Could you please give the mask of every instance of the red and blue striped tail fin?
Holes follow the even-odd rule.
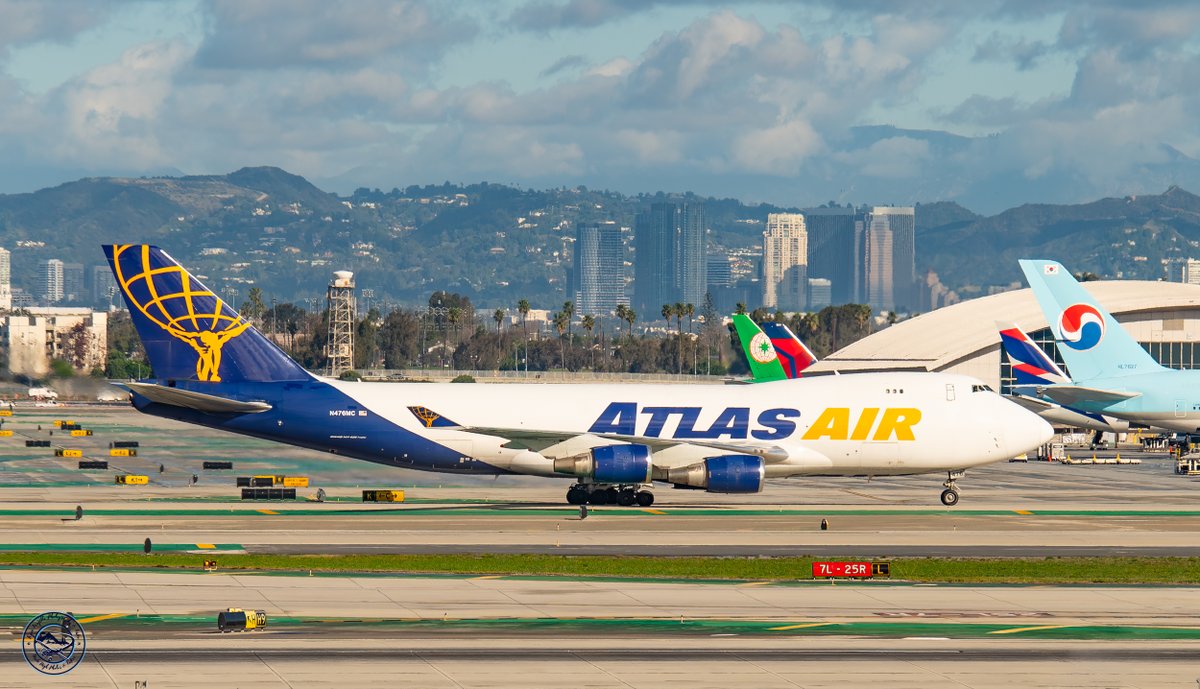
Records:
[[[1067,384],[1072,381],[1063,370],[1022,330],[1015,323],[997,323],[1001,338],[1002,345],[1010,360],[1017,385],[1042,385]]]
[[[817,358],[807,346],[784,324],[769,321],[759,325],[770,340],[777,353],[786,375],[790,379],[801,377],[803,371],[816,362]]]

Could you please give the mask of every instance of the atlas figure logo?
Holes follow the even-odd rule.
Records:
[[[1082,351],[1091,349],[1098,345],[1104,336],[1105,326],[1103,317],[1095,307],[1084,303],[1079,303],[1065,308],[1060,316],[1059,327],[1062,337],[1063,344],[1073,349]]]

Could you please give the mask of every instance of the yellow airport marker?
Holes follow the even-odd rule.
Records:
[[[198,549],[215,549],[216,546],[214,544],[202,543],[197,543],[196,545]]]
[[[113,613],[115,614],[110,614],[91,617],[77,620],[80,624],[98,622],[127,616],[127,613]]]
[[[1046,625],[1044,626],[1035,626],[1005,629],[993,631],[987,633],[992,635],[1001,634],[1010,634],[1034,631],[1057,629],[1065,628],[1070,625]]]
[[[643,510],[646,512],[651,514],[660,515],[665,515],[666,512],[656,509],[648,509]]]
[[[769,628],[770,631],[785,631],[810,628],[826,626],[837,624],[830,622],[822,622],[818,623],[813,623],[782,626]]]
[[[1021,515],[1030,515],[1035,514],[1031,511],[1027,510],[1014,510],[1015,513]]]
[[[763,581],[759,581],[747,582],[741,583],[736,585],[736,587],[755,587],[767,585],[776,583],[772,581],[767,580]]]
[[[500,579],[504,578],[504,575],[482,575],[484,576],[471,577],[470,580],[491,580]]]
[[[258,512],[265,515],[278,515],[279,513],[275,511],[267,509],[259,509]]]

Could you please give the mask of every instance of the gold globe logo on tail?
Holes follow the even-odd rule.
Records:
[[[187,344],[197,352],[196,375],[199,381],[220,382],[221,351],[224,345],[244,332],[251,324],[224,303],[222,299],[199,283],[194,283],[190,274],[177,264],[155,268],[151,267],[151,254],[149,245],[122,245],[113,247],[113,263],[117,281],[128,300],[141,314],[175,338]],[[126,274],[127,267],[122,261],[122,254],[140,249],[136,271],[130,275]],[[144,288],[145,298],[139,298],[132,289],[140,284]]]

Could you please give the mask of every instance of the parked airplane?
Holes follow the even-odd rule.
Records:
[[[491,474],[511,473],[575,479],[566,496],[571,504],[653,504],[652,482],[722,493],[760,492],[766,478],[814,475],[858,476],[947,473],[941,500],[947,506],[959,502],[955,482],[967,468],[1004,460],[1036,447],[1051,438],[1052,428],[1037,416],[996,395],[975,378],[948,374],[874,373],[739,386],[679,384],[510,384],[476,385],[347,382],[309,374],[165,252],[150,245],[108,245],[104,249],[156,377],[127,384],[135,407],[147,413],[397,467],[456,473]]]
[[[1074,409],[1099,413],[1139,424],[1192,433],[1200,431],[1200,371],[1170,369],[1162,366],[1150,356],[1061,264],[1046,260],[1021,260],[1020,265],[1050,325],[1072,378],[1064,383],[1039,384],[1034,387],[1037,394]]]
[[[757,325],[747,314],[735,314],[731,317],[751,370],[751,383],[799,378],[803,371],[816,362],[817,358],[786,325],[769,321]]]
[[[1037,390],[1043,386],[1070,383],[1070,378],[1029,336],[1014,323],[997,323],[1000,333],[1002,346],[1009,358],[1016,383],[1013,387],[1013,401],[1034,412],[1054,425],[1089,429],[1101,433],[1106,432],[1121,433],[1128,432],[1130,425],[1128,421],[1097,413],[1079,410],[1044,399],[1039,396]]]

